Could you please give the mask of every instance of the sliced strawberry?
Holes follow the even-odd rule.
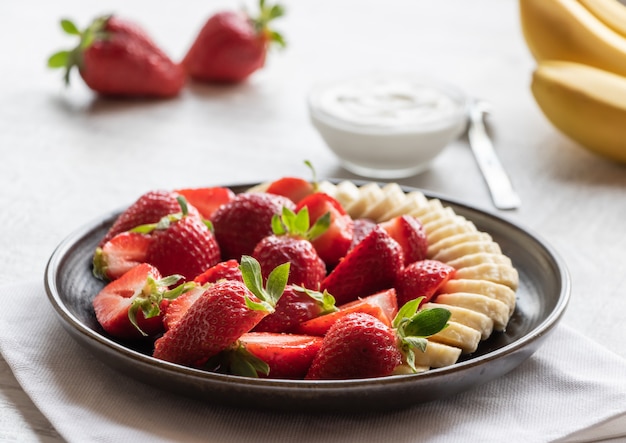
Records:
[[[329,379],[355,379],[388,376],[402,363],[402,354],[398,347],[395,331],[390,327],[371,315],[363,313],[350,313],[334,323],[323,340],[320,350],[314,359],[305,378],[310,380]]]
[[[376,223],[369,219],[355,219],[353,222],[353,238],[349,250],[351,250],[366,237],[376,227]]]
[[[206,288],[202,286],[196,286],[196,287],[186,292],[175,299],[170,301],[164,309],[164,313],[162,321],[163,322],[164,330],[170,330],[186,313],[196,300],[205,292]]]
[[[285,196],[297,204],[299,202],[304,198],[313,193],[315,188],[314,184],[301,178],[291,177],[284,177],[270,183],[265,192],[278,195]]]
[[[267,290],[261,286],[260,267],[256,261],[247,256],[242,258],[241,269],[245,283],[233,280],[222,280],[209,286],[187,310],[183,316],[155,342],[154,357],[178,364],[196,366],[205,362],[235,343],[242,334],[249,331],[263,318],[273,310],[284,289],[288,273],[288,264],[279,268],[268,279]]]
[[[324,193],[317,192],[307,196],[298,203],[296,210],[299,211],[304,207],[308,208],[310,220],[314,223],[327,213],[331,214],[329,226],[325,233],[312,240],[312,242],[319,255],[329,268],[334,267],[346,254],[352,242],[353,236],[353,221],[338,201],[332,197]]]
[[[177,189],[175,192],[185,197],[189,204],[198,209],[199,212],[203,219],[210,220],[216,209],[234,199],[235,195],[231,189],[224,187],[207,187],[205,188],[191,188]]]
[[[214,283],[222,279],[243,281],[241,272],[239,268],[239,263],[235,260],[230,260],[221,262],[213,266],[194,278],[194,282],[203,285],[207,283]]]
[[[122,232],[112,238],[101,246],[96,249],[93,259],[93,274],[98,278],[105,280],[115,280],[134,267],[148,260],[148,251],[153,241],[151,236],[135,232]]]
[[[223,260],[233,259],[238,260],[244,255],[251,255],[258,242],[265,237],[272,234],[272,219],[275,214],[281,215],[283,206],[295,210],[295,204],[288,198],[276,195],[263,193],[244,193],[238,195],[231,201],[217,209],[213,215],[212,220],[215,235],[221,250]]]
[[[391,288],[358,300],[339,306],[337,311],[328,313],[303,322],[293,330],[298,333],[317,336],[321,336],[325,335],[333,324],[339,319],[353,312],[360,312],[369,314],[377,318],[386,325],[391,326],[391,322],[398,310],[398,306],[395,289]]]
[[[154,336],[163,330],[162,309],[167,300],[166,294],[169,285],[176,281],[177,277],[161,279],[161,275],[156,268],[148,264],[139,264],[131,269],[116,280],[109,283],[97,294],[93,301],[96,318],[105,331],[116,338],[127,339],[137,339],[146,336]]]
[[[447,264],[434,260],[423,260],[412,263],[401,270],[396,279],[395,287],[397,291],[398,299],[398,304],[401,306],[411,300],[421,297],[425,298],[424,303],[430,301],[440,288],[454,275],[455,269]]]
[[[177,200],[177,194],[172,192],[161,190],[154,190],[146,193],[141,196],[131,205],[119,215],[100,243],[101,246],[116,235],[122,232],[128,231],[140,225],[157,222],[164,216],[180,211],[180,206]]]
[[[277,379],[302,379],[307,372],[313,359],[321,347],[322,338],[304,335],[284,334],[264,332],[250,332],[242,335],[239,340],[242,345],[249,353],[262,360],[269,366],[268,378]]]
[[[254,331],[263,332],[291,332],[302,323],[308,320],[330,312],[334,312],[337,309],[334,304],[334,300],[330,294],[307,290],[298,286],[288,285],[276,306],[275,312],[264,318],[254,329]]]
[[[390,237],[383,228],[377,226],[352,250],[343,259],[322,282],[321,290],[326,290],[335,297],[337,304],[340,305],[377,292],[392,287],[396,279],[396,275],[402,267],[403,259],[401,249],[397,242]]]
[[[396,240],[402,248],[404,257],[404,264],[407,265],[416,261],[425,259],[428,247],[428,243],[425,230],[419,220],[412,216],[406,215],[402,215],[380,224],[394,240]]]

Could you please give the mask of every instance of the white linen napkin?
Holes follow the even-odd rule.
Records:
[[[102,442],[136,441],[169,442],[253,442],[257,443],[310,442],[475,442],[584,442],[626,435],[626,361],[564,325],[560,325],[532,357],[510,373],[492,382],[456,396],[399,411],[374,415],[342,414],[327,415],[291,414],[231,409],[207,404],[145,385],[107,366],[74,341],[62,327],[47,299],[41,282],[32,282],[0,288],[0,350],[24,390],[62,436],[69,442],[97,441]]]

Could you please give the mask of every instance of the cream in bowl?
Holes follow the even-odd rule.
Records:
[[[452,86],[413,75],[381,73],[344,79],[317,85],[310,92],[308,102],[311,119],[324,141],[338,157],[344,167],[355,174],[376,178],[400,178],[415,175],[427,169],[430,164],[452,140],[456,139],[465,129],[467,112],[467,100],[464,94]]]

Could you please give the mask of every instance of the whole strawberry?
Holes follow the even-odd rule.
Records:
[[[263,238],[256,246],[252,254],[260,263],[263,276],[265,277],[278,265],[285,262],[291,262],[290,273],[288,283],[303,286],[310,289],[317,289],[326,275],[326,267],[313,245],[312,241],[327,230],[329,223],[329,217],[322,218],[311,227],[307,207],[296,213],[283,206],[282,216],[275,215],[272,220],[272,226],[273,234]]]
[[[176,96],[185,84],[185,73],[181,66],[170,59],[136,23],[110,15],[97,18],[82,32],[70,20],[61,20],[61,26],[66,33],[80,37],[80,41],[77,47],[70,51],[60,51],[51,56],[48,61],[48,66],[52,68],[65,68],[65,82],[69,85],[71,69],[76,66],[85,83],[93,90],[103,95],[129,97],[153,97],[162,98]]]
[[[223,260],[233,259],[238,260],[244,255],[251,255],[257,243],[265,237],[272,234],[272,219],[276,214],[281,215],[283,206],[295,210],[295,205],[288,197],[264,193],[243,193],[237,195],[234,199],[223,205],[214,212],[211,218],[215,234],[221,250]]]
[[[407,302],[418,297],[424,297],[426,302],[430,301],[437,293],[437,292],[455,274],[455,269],[448,265],[439,261],[426,259],[412,263],[400,270],[396,278],[395,286],[398,298],[398,304],[401,306]]]
[[[415,372],[415,352],[423,352],[428,344],[426,338],[444,329],[450,317],[450,312],[442,308],[417,310],[422,299],[416,299],[403,307],[396,316],[391,327],[369,314],[358,312],[348,314],[335,322],[324,337],[320,350],[315,357],[305,379],[356,379],[390,376],[398,366],[405,365]]]
[[[175,192],[160,190],[153,190],[142,195],[132,204],[118,216],[100,243],[100,247],[116,235],[122,232],[128,231],[140,225],[157,222],[164,216],[175,213],[181,209]],[[194,207],[189,206],[190,213],[197,215],[197,211]]]
[[[200,31],[183,60],[182,63],[189,76],[199,81],[216,82],[240,82],[257,70],[264,66],[268,48],[273,43],[281,46],[285,46],[282,36],[268,28],[269,22],[283,15],[285,10],[279,5],[267,6],[264,0],[260,0],[260,12],[258,18],[253,18],[248,14],[244,12],[227,11],[219,12],[208,19]]]

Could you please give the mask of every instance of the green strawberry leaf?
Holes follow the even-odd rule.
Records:
[[[404,331],[407,337],[427,337],[438,333],[446,327],[451,314],[447,309],[441,308],[433,308],[431,309],[425,309],[418,312],[416,314],[405,326]]]
[[[62,19],[60,22],[61,27],[67,34],[80,36],[82,34],[81,33],[76,26],[71,20],[67,19]]]
[[[50,56],[46,65],[50,68],[62,68],[66,67],[69,61],[70,57],[70,51],[63,50],[56,53]]]
[[[251,353],[239,342],[233,345],[212,359],[210,369],[214,370],[218,368],[219,372],[236,375],[249,377],[258,378],[259,374],[268,375],[270,370],[269,365],[264,361]]]
[[[329,313],[339,311],[335,304],[335,299],[328,291],[324,290],[324,292],[315,291],[304,287],[303,286],[293,285],[293,288],[298,291],[304,293],[317,302],[317,303],[321,310],[319,315],[324,315]]]
[[[263,279],[259,262],[255,258],[245,255],[241,257],[240,267],[244,283],[249,290],[261,301],[256,302],[247,298],[246,303],[250,309],[273,311],[276,304],[283,293],[288,280],[290,264],[288,262],[278,266],[270,273],[267,279],[266,287],[263,286]]]
[[[419,297],[408,302],[401,306],[392,323],[392,326],[397,330],[403,323],[407,321],[416,314],[418,308],[422,301],[423,301],[424,297]]]

